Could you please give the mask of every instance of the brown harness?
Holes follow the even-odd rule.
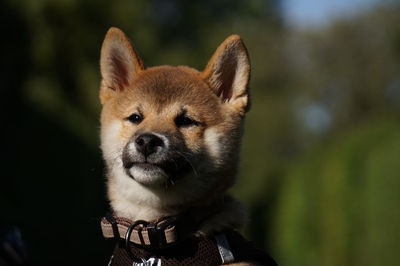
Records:
[[[104,238],[109,238],[117,239],[117,244],[110,261],[109,265],[141,265],[145,266],[160,265],[218,265],[235,262],[248,261],[256,262],[262,265],[276,265],[273,259],[263,251],[257,248],[250,242],[243,238],[237,231],[231,230],[216,235],[195,237],[189,233],[194,231],[192,226],[188,226],[188,223],[183,223],[179,217],[167,217],[153,222],[139,221],[133,222],[125,218],[110,215],[102,219],[101,226]]]

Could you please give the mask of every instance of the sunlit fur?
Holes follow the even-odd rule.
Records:
[[[231,36],[219,47],[203,72],[183,66],[177,67],[165,66],[145,68],[135,50],[123,33],[113,27],[108,33],[102,47],[101,62],[102,81],[100,91],[100,99],[103,106],[101,117],[101,146],[107,169],[108,197],[115,214],[134,220],[153,220],[164,216],[175,215],[189,209],[203,209],[223,200],[223,207],[206,221],[196,233],[205,234],[228,228],[238,228],[244,221],[244,211],[237,201],[225,195],[227,190],[234,183],[237,173],[244,114],[248,109],[248,91],[247,87],[250,69],[246,49],[238,36]],[[128,169],[128,175],[122,161],[122,153],[127,145],[127,150],[134,158],[137,154],[132,141],[137,134],[149,133],[161,135],[167,139],[169,151],[190,166],[181,176],[163,176],[162,171],[154,171],[155,177],[138,168]],[[198,123],[188,127],[178,127],[175,123],[175,118],[183,112]],[[136,124],[125,119],[135,112],[143,114],[143,121]],[[145,183],[147,177],[154,178],[154,182]]]

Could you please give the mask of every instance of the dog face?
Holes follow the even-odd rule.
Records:
[[[103,106],[101,117],[101,145],[108,172],[108,194],[113,208],[116,212],[129,208],[129,204],[149,206],[155,208],[172,208],[211,201],[231,186],[236,176],[244,114],[248,109],[248,84],[250,68],[246,48],[238,36],[231,36],[221,44],[203,72],[182,66],[178,67],[165,66],[146,68],[128,39],[119,29],[111,28],[107,34],[102,47],[100,60],[102,79],[100,93],[100,99]]]

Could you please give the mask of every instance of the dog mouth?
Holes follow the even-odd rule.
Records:
[[[160,167],[156,165],[151,163],[147,163],[147,162],[142,163],[138,162],[140,163],[132,163],[131,167],[128,168],[135,167],[137,167],[142,169],[146,171],[151,171],[157,169],[155,168],[159,168]]]
[[[175,180],[176,181],[185,175],[186,172],[190,170],[190,165],[185,161],[181,160],[177,161],[169,161],[162,163],[138,162],[124,162],[125,173],[133,179],[143,185],[148,186],[158,186],[171,184],[175,184]]]

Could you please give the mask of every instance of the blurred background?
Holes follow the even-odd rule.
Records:
[[[19,227],[31,265],[105,265],[111,256],[113,243],[102,238],[98,222],[108,209],[105,193],[104,167],[99,146],[99,51],[107,29],[111,26],[120,27],[129,36],[147,65],[189,65],[201,70],[219,44],[230,34],[241,34],[249,51],[252,64],[251,88],[253,105],[247,117],[240,178],[231,192],[245,203],[249,210],[249,224],[244,231],[247,236],[269,252],[281,265],[364,265],[397,265],[400,242],[400,1],[290,0],[193,0],[84,0],[2,0],[0,6],[1,50],[0,65],[2,130],[0,204],[0,224],[2,228]]]

